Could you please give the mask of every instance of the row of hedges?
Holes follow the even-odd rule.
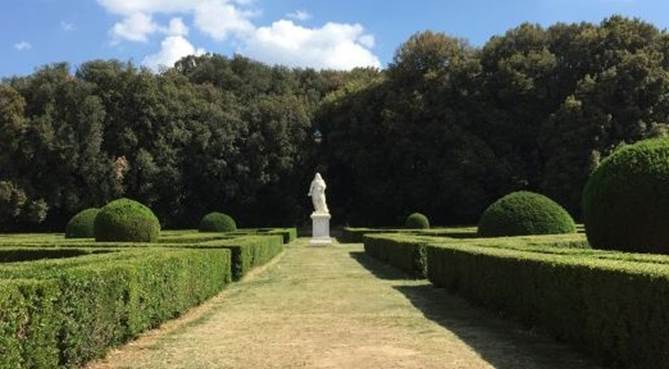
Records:
[[[417,235],[421,235],[437,237],[468,238],[473,238],[477,237],[476,231],[476,227],[460,227],[438,228],[420,230],[416,229],[380,228],[366,228],[346,227],[342,229],[341,236],[337,239],[341,243],[363,243],[363,239],[365,235],[379,234],[382,233],[387,234],[391,233]]]
[[[17,263],[5,263],[0,266],[0,332],[0,368],[34,368],[77,367],[104,354],[108,348],[122,343],[199,303],[220,291],[231,279],[231,251],[224,249],[190,250],[178,249],[126,249],[122,251],[105,249],[103,254],[92,253],[90,248],[81,250],[84,256]],[[70,253],[73,249],[26,249],[23,259],[28,260],[37,252],[52,253],[59,250]],[[12,250],[15,255],[20,251]]]
[[[427,243],[433,243],[446,237],[440,236],[435,236],[428,234],[415,234],[399,233],[372,234],[364,235],[363,240],[365,253],[376,259],[394,266],[410,274],[423,277],[427,276],[427,262],[425,248]],[[481,247],[487,247],[504,248],[529,252],[567,254],[583,254],[588,247],[587,241],[583,235],[572,234],[555,236],[528,236],[500,239],[465,239],[458,241],[462,244],[472,244]]]
[[[69,240],[58,239],[50,242],[6,241],[0,244],[0,258],[2,258],[2,250],[9,248],[39,248],[47,250],[49,248],[74,249],[96,248],[96,250],[115,249],[138,249],[153,248],[176,249],[227,249],[231,251],[231,273],[234,280],[239,280],[253,268],[265,264],[284,250],[283,242],[291,231],[287,229],[283,231],[269,232],[262,233],[250,232],[251,235],[229,235],[212,237],[200,236],[196,233],[191,236],[185,233],[180,236],[175,232],[165,239],[171,243],[103,243],[97,242],[85,243]]]
[[[418,236],[407,234],[367,235],[364,240],[367,254],[411,273],[418,273],[424,267],[429,280],[437,287],[443,287],[473,302],[517,318],[527,326],[543,329],[562,341],[569,342],[581,350],[589,352],[606,364],[616,367],[635,368],[668,368],[669,338],[666,333],[669,322],[669,257],[663,255],[635,254],[589,249],[584,235],[536,236],[461,240]]]
[[[229,233],[232,235],[268,235],[266,236],[274,235],[278,235],[282,236],[284,244],[289,244],[297,239],[297,229],[293,227],[287,228],[260,228],[242,229],[235,232]]]
[[[416,238],[392,237],[392,235],[366,235],[364,238],[364,247],[365,253],[374,258],[394,266],[408,273],[422,277],[426,277],[426,266],[425,241]]]
[[[219,240],[202,243],[194,246],[200,248],[224,248],[230,250],[232,263],[231,267],[233,280],[239,280],[253,268],[265,264],[283,251],[283,237],[276,235],[274,236],[249,236],[241,237],[229,240]]]
[[[664,263],[639,262],[624,260],[624,256],[609,259],[576,254],[564,255],[535,253],[498,248],[448,244],[449,245],[427,245],[428,277],[435,286],[444,287],[474,302],[515,316],[528,325],[542,327],[559,339],[570,342],[580,348],[589,351],[607,364],[630,368],[668,368],[669,338],[666,334],[669,323],[669,260]]]

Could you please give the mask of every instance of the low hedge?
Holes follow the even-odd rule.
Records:
[[[344,227],[338,240],[341,243],[362,243],[364,235],[373,234],[388,234],[392,233],[397,234],[420,235],[439,237],[466,238],[473,238],[478,237],[476,227],[450,227],[446,228],[418,229],[377,228],[366,228]]]
[[[231,250],[231,267],[233,280],[239,280],[253,268],[265,264],[283,251],[283,238],[280,236],[248,236],[246,237],[241,237],[229,240],[220,240],[203,243],[195,246],[201,248],[224,248]]]
[[[390,237],[382,234],[380,235],[366,235],[363,239],[365,253],[374,258],[394,266],[408,273],[423,277],[426,275],[425,241],[414,237],[409,238],[397,237]]]
[[[669,325],[669,257],[654,255],[641,255],[606,252],[586,249],[542,248],[548,252],[531,252],[468,242],[443,240],[441,244],[430,244],[426,246],[428,278],[436,287],[444,287],[473,302],[516,317],[529,326],[535,326],[546,330],[559,339],[570,342],[580,349],[588,351],[608,365],[629,368],[669,368],[669,337],[666,332]]]
[[[0,247],[0,265],[4,263],[21,262],[48,259],[53,259],[70,258],[97,253],[111,252],[111,250],[78,249],[68,248],[42,248],[20,247]]]
[[[232,235],[242,236],[247,235],[278,235],[282,236],[284,244],[289,244],[297,239],[297,229],[293,227],[287,228],[263,228],[241,229],[235,232],[229,233]]]
[[[69,259],[45,260],[17,263],[4,263],[0,265],[0,279],[34,279],[50,281],[56,290],[53,311],[45,310],[44,317],[50,323],[34,328],[40,331],[33,333],[39,337],[50,336],[51,323],[57,326],[56,339],[47,344],[42,340],[24,339],[19,343],[21,348],[11,352],[29,352],[39,345],[46,352],[57,352],[57,355],[41,355],[46,358],[39,365],[27,364],[24,357],[13,354],[0,356],[0,367],[28,368],[78,367],[90,360],[102,356],[108,348],[122,343],[199,303],[218,292],[231,280],[230,269],[231,262],[229,250],[222,249],[200,250],[168,249],[128,249],[121,251],[116,250],[103,254],[92,254]],[[5,314],[3,309],[0,315],[0,328],[15,324],[15,316]],[[3,335],[0,342],[13,342],[12,329],[0,329]],[[42,292],[37,291],[22,296],[29,301],[39,301]]]
[[[22,280],[0,280],[0,368],[57,368],[59,361],[58,338],[60,328],[59,321],[56,317],[56,302],[59,296],[59,290],[56,281]]]

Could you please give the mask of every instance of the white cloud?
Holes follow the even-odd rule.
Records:
[[[375,39],[373,35],[369,34],[364,34],[366,35],[363,35],[358,38],[358,42],[364,46],[371,49],[375,46]]]
[[[19,51],[24,51],[32,49],[32,45],[29,42],[23,41],[16,43],[14,46],[15,49]]]
[[[204,33],[216,40],[220,41],[225,39],[230,35],[241,37],[253,31],[255,27],[249,19],[253,13],[243,11],[234,5],[221,0],[212,0],[201,3],[195,10],[195,25]]]
[[[364,28],[358,24],[352,24],[328,23],[320,28],[308,28],[297,25],[289,20],[280,20],[267,27],[259,27],[250,38],[245,41],[245,46],[239,51],[248,56],[272,64],[279,64],[296,67],[311,67],[319,69],[340,69],[347,70],[357,67],[381,67],[380,61],[370,50],[370,36],[364,33]]]
[[[157,72],[162,67],[170,67],[174,65],[174,63],[183,57],[190,55],[201,55],[205,53],[205,49],[197,49],[184,37],[180,35],[166,37],[161,43],[161,49],[158,53],[146,56],[141,63]]]
[[[66,32],[70,32],[76,30],[75,24],[64,21],[61,21],[60,24],[62,29]]]
[[[110,31],[114,44],[124,40],[139,42],[146,42],[149,36],[156,33],[162,33],[168,36],[161,42],[161,50],[157,53],[146,57],[144,63],[155,69],[157,65],[171,65],[182,56],[199,52],[186,38],[190,30],[181,17],[172,18],[167,26],[158,25],[153,21],[152,14],[175,14],[192,16],[194,26],[202,33],[217,41],[223,41],[230,39],[237,45],[240,53],[267,63],[298,67],[311,67],[319,69],[349,69],[367,66],[380,67],[381,63],[372,50],[375,44],[374,36],[365,32],[364,28],[359,24],[328,23],[321,27],[311,28],[296,24],[287,18],[303,21],[310,18],[310,14],[302,9],[288,14],[286,19],[281,19],[268,26],[257,27],[252,20],[258,11],[252,8],[253,0],[97,0],[108,12],[122,16],[123,20],[115,24]]]
[[[169,35],[176,36],[186,36],[189,32],[189,28],[185,24],[181,18],[172,18],[167,29],[163,31]]]
[[[110,31],[112,38],[112,43],[116,44],[123,40],[138,42],[147,42],[149,35],[159,30],[159,26],[154,22],[151,16],[143,13],[133,13],[114,25]]]
[[[309,19],[312,17],[311,14],[306,11],[302,10],[298,10],[294,12],[292,12],[287,14],[286,17],[300,21],[304,21]]]

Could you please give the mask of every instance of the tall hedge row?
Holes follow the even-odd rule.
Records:
[[[475,303],[515,316],[527,325],[541,327],[559,339],[569,342],[594,355],[610,366],[630,368],[669,368],[669,335],[666,329],[669,325],[669,258],[651,255],[616,254],[580,249],[566,249],[562,252],[541,253],[515,250],[499,247],[480,246],[460,242],[426,246],[429,279],[436,287],[444,287]]]
[[[0,357],[0,368],[33,368],[77,367],[104,354],[108,348],[122,343],[199,303],[221,290],[230,280],[230,251],[223,249],[201,250],[165,250],[155,249],[135,250],[129,249],[106,254],[83,256],[71,259],[45,260],[35,262],[3,264],[0,268],[0,279],[17,279],[9,284],[3,284],[0,305],[8,308],[0,310],[0,341],[5,351]],[[21,282],[22,279],[49,280],[47,284],[40,282]],[[30,327],[20,327],[16,324],[30,324]],[[18,329],[22,332],[20,336],[15,335]]]
[[[0,280],[0,368],[56,368],[59,361],[58,338],[60,325],[57,318],[55,305],[59,295],[59,290],[56,281],[20,280]]]
[[[364,249],[366,254],[378,260],[385,262],[398,268],[408,273],[423,277],[426,275],[426,263],[425,242],[413,238],[409,240],[402,239],[401,237],[394,237],[394,235],[383,234],[379,235],[366,235],[363,237],[364,241]]]

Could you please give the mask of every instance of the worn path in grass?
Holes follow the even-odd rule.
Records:
[[[92,364],[91,368],[254,368],[350,368],[354,369],[401,368],[486,368],[583,369],[597,367],[573,351],[544,336],[522,330],[515,324],[498,318],[440,290],[432,288],[426,281],[412,279],[393,268],[367,258],[363,253],[361,245],[339,245],[328,248],[308,248],[306,240],[300,239],[290,246],[278,261],[241,282],[231,286],[215,298],[178,319],[109,354],[105,359]]]

